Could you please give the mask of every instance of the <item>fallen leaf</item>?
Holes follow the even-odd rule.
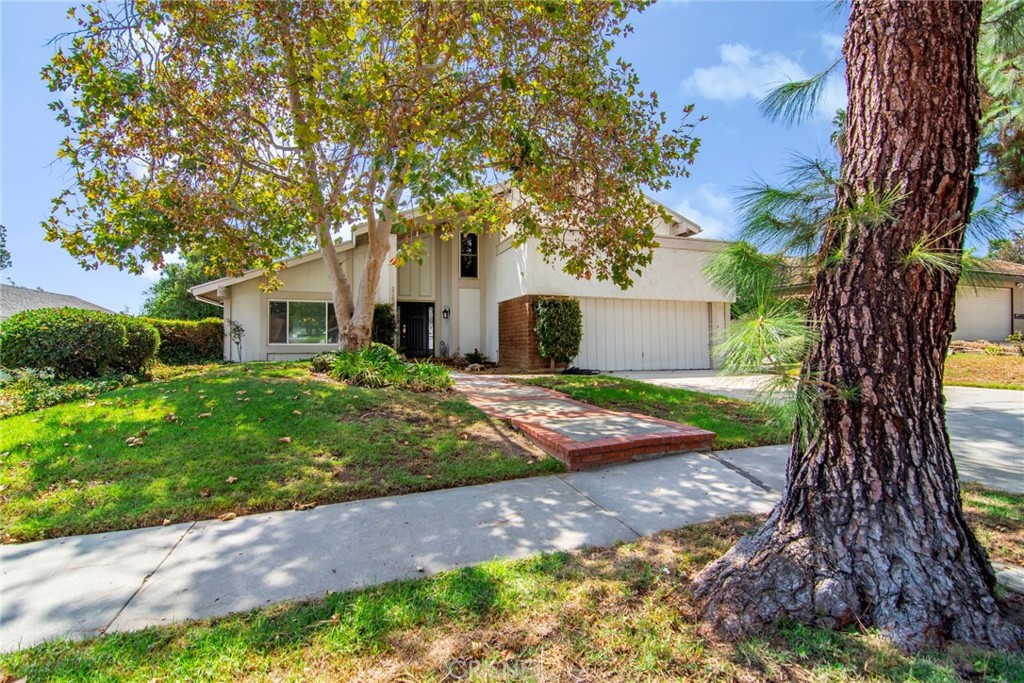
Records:
[[[66,442],[64,444],[63,442],[63,447],[65,447],[65,448],[70,446],[70,443]]]
[[[203,498],[207,498],[211,495],[209,489],[201,489],[199,492],[200,497]]]
[[[137,435],[139,438],[143,438],[147,436],[148,436],[148,432],[145,430],[140,430]]]
[[[204,413],[200,413],[197,417],[201,419],[203,418],[207,418],[212,416],[212,412],[208,412]]]
[[[236,395],[243,395],[247,393],[247,390],[240,390],[236,392]]]
[[[170,524],[171,522],[171,520],[167,518],[165,518],[162,523],[162,526],[166,526]]]
[[[163,417],[164,421],[172,423],[180,421],[178,417],[175,413],[169,413]]]
[[[312,394],[312,391],[310,390],[305,390],[301,393],[308,396]]]
[[[232,476],[230,476],[224,481],[228,484],[232,484],[239,480],[237,479],[239,478]]]
[[[261,423],[266,421],[266,417],[262,416],[258,417],[258,422],[262,422]]]
[[[237,516],[237,514],[233,512],[229,512],[218,516],[217,519],[221,521],[229,521],[235,519]]]
[[[303,511],[311,509],[316,507],[316,503],[293,503],[292,509],[298,511]]]
[[[297,415],[302,415],[302,412],[298,410],[294,410],[293,409],[292,414]]]
[[[278,439],[279,444],[280,443],[291,443],[292,440],[291,437],[285,436],[287,437],[282,437]]]

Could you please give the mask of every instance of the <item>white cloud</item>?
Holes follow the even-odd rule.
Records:
[[[828,77],[821,97],[816,108],[816,118],[830,122],[838,109],[845,109],[847,105],[847,95],[844,74],[840,67]]]
[[[727,101],[735,101],[747,98],[761,99],[772,87],[791,80],[808,78],[809,74],[795,61],[777,52],[764,52],[742,44],[727,44],[719,46],[720,64],[696,69],[682,84],[685,89],[694,89],[706,98]]]
[[[721,62],[713,66],[697,68],[683,83],[683,89],[695,89],[706,98],[730,102],[749,98],[760,100],[772,89],[785,82],[809,78],[811,74],[795,61],[777,52],[766,52],[741,44],[726,44],[719,47]],[[837,68],[828,78],[821,98],[815,110],[815,119],[824,122],[830,122],[838,109],[846,106],[846,91],[842,68]],[[821,38],[823,50],[829,40],[841,46],[842,36],[824,33]],[[833,60],[837,53],[833,52],[830,56]]]
[[[822,53],[828,58],[833,60],[839,57],[841,53],[843,44],[843,35],[827,32],[820,35],[820,42]]]
[[[153,283],[159,280],[160,275],[162,271],[151,268],[150,267],[137,276],[148,282]]]
[[[716,188],[714,184],[706,183],[697,187],[691,192],[684,193],[683,198],[674,205],[674,210],[699,225],[702,229],[699,237],[711,239],[730,239],[733,233],[733,211],[731,198]]]

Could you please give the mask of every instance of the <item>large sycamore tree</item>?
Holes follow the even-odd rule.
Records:
[[[981,7],[980,1],[906,2],[899,0],[854,0],[844,42],[849,103],[840,143],[842,160],[835,204],[820,241],[819,261],[809,305],[809,348],[802,366],[797,402],[805,407],[797,423],[783,497],[762,528],[701,572],[693,585],[709,624],[733,635],[781,618],[833,628],[856,624],[878,628],[891,641],[912,650],[953,640],[996,647],[1021,647],[1022,630],[1007,621],[993,592],[996,583],[988,560],[963,515],[957,477],[945,425],[942,389],[943,365],[952,332],[958,267],[935,267],[938,253],[943,264],[958,263],[976,190],[972,173],[977,166],[980,110],[976,60]]]
[[[610,279],[624,286],[652,258],[654,208],[641,191],[664,189],[671,178],[685,175],[698,146],[684,113],[671,130],[654,94],[641,91],[632,66],[609,57],[615,40],[630,30],[625,17],[648,3],[623,0],[608,2],[185,2],[131,0],[82,6],[73,13],[79,28],[66,36],[43,77],[62,98],[51,106],[70,131],[58,154],[70,163],[74,182],[55,202],[47,234],[88,267],[104,262],[137,271],[176,250],[197,255],[229,273],[252,267],[267,268],[266,287],[273,288],[282,258],[310,248],[319,249],[331,281],[343,348],[368,344],[380,272],[388,257],[390,235],[400,236],[397,264],[421,254],[423,232],[481,231],[514,224],[517,239],[538,238],[542,251],[579,277]],[[368,245],[366,267],[350,282],[336,254],[336,236],[355,225],[365,225]],[[520,203],[494,188],[496,181],[528,198]]]

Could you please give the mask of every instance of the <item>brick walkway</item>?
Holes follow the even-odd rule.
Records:
[[[652,458],[672,453],[710,450],[715,434],[706,430],[648,416],[608,410],[576,401],[552,390],[512,383],[498,376],[460,374],[454,374],[457,391],[463,394],[469,402],[491,416],[506,421],[529,437],[546,452],[564,462],[570,471]]]

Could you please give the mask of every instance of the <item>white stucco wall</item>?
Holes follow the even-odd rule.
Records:
[[[546,263],[538,251],[534,239],[518,249],[508,246],[499,256],[499,302],[525,294],[556,294],[580,297],[729,302],[734,300],[733,294],[716,289],[702,273],[707,261],[726,243],[702,239],[660,237],[652,262],[634,280],[633,286],[625,290],[610,281],[582,280],[566,274],[558,264]]]
[[[273,292],[265,292],[260,289],[263,278],[254,278],[229,286],[225,305],[225,319],[232,319],[241,324],[245,332],[242,341],[242,360],[279,360],[309,357],[320,351],[336,349],[336,344],[269,344],[269,301],[333,301],[332,285],[320,258],[314,258],[287,268],[276,274],[282,285]],[[366,255],[366,246],[343,249],[339,256],[353,289],[357,292],[360,282],[352,276],[361,274]],[[394,302],[397,286],[395,269],[385,264],[379,280],[376,301],[382,303]],[[232,344],[225,358],[239,360],[237,351]],[[396,240],[392,239],[391,253],[393,254]]]

